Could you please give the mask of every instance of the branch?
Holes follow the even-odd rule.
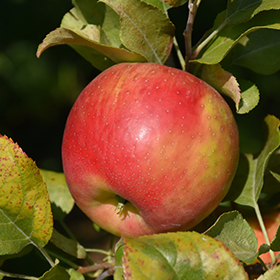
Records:
[[[192,34],[194,21],[197,11],[199,5],[201,0],[189,0],[188,6],[189,8],[189,14],[185,31],[184,32],[185,39],[186,57],[186,70],[189,70],[189,62],[192,56]]]

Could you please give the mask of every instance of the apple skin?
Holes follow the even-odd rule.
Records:
[[[198,78],[184,71],[154,63],[121,63],[104,71],[88,84],[76,101],[68,117],[63,138],[62,151],[63,167],[69,189],[78,206],[89,218],[106,231],[118,236],[137,236],[172,231],[187,230],[199,223],[213,211],[228,192],[237,167],[239,155],[239,140],[238,129],[230,108],[218,92]],[[121,210],[117,209],[119,196],[128,201]]]
[[[280,224],[280,211],[275,210],[271,212],[264,215],[263,214],[263,219],[267,232],[270,243],[272,241]],[[258,249],[262,244],[266,243],[265,239],[257,219],[255,216],[247,218],[249,224],[253,229],[256,235],[258,242]],[[265,263],[271,263],[271,261],[270,252],[260,255],[260,257],[264,262]],[[279,253],[275,252],[274,252],[276,256]]]

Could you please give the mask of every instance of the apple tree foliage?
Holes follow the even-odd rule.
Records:
[[[242,74],[244,69],[265,77],[280,71],[280,1],[272,0],[224,0],[224,11],[215,6],[215,1],[195,0],[72,0],[73,8],[63,16],[60,27],[50,32],[39,46],[37,53],[38,57],[51,46],[67,44],[93,65],[98,70],[102,71],[115,64],[123,62],[152,62],[174,66],[190,72],[204,80],[218,90],[230,104],[240,127],[241,151],[238,169],[230,191],[217,210],[202,223],[188,232],[166,233],[136,238],[122,238],[107,252],[103,252],[106,256],[102,263],[93,263],[89,256],[88,252],[96,249],[83,247],[68,230],[68,235],[64,235],[54,228],[54,222],[64,225],[64,219],[72,210],[74,202],[68,190],[63,174],[39,169],[31,158],[13,140],[6,136],[0,136],[0,278],[35,279],[164,279],[248,279],[248,275],[259,275],[259,279],[280,279],[280,268],[276,264],[280,256],[275,256],[273,252],[280,251],[280,229],[276,233],[272,241],[268,240],[262,213],[278,207],[280,202],[280,134],[279,130],[280,120],[272,115],[267,115],[263,121],[263,128],[259,128],[262,139],[252,139],[262,143],[259,150],[242,147],[243,139],[248,138],[245,116],[253,113],[262,95],[258,88],[249,78]],[[1,266],[8,259],[17,258],[20,263],[20,258],[35,248],[49,265],[49,269],[40,277],[23,275],[17,272],[2,271]],[[202,37],[196,40],[200,7],[204,2],[216,10],[216,18]],[[256,215],[267,242],[258,248],[256,235],[246,220],[247,213]],[[184,30],[178,34],[177,21],[170,16],[181,9],[189,12],[181,20],[185,25]],[[261,261],[262,253],[271,252],[271,264],[266,264]]]

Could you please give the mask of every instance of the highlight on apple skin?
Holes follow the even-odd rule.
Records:
[[[132,237],[163,232],[188,230],[200,222],[212,212],[227,194],[236,171],[239,155],[239,140],[238,129],[230,108],[218,92],[197,77],[181,70],[153,63],[121,63],[104,71],[88,84],[77,99],[69,115],[65,128],[62,147],[63,167],[69,189],[78,206],[89,218],[102,228],[115,235]],[[119,203],[121,197],[125,201],[123,205]]]

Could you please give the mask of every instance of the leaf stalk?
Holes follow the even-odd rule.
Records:
[[[270,247],[270,240],[269,240],[265,225],[264,224],[262,216],[260,210],[259,205],[256,203],[254,208],[256,213],[257,218],[263,234],[266,242],[268,246],[269,245]],[[272,250],[269,251],[272,263],[273,264],[275,263],[276,259],[274,254]]]

